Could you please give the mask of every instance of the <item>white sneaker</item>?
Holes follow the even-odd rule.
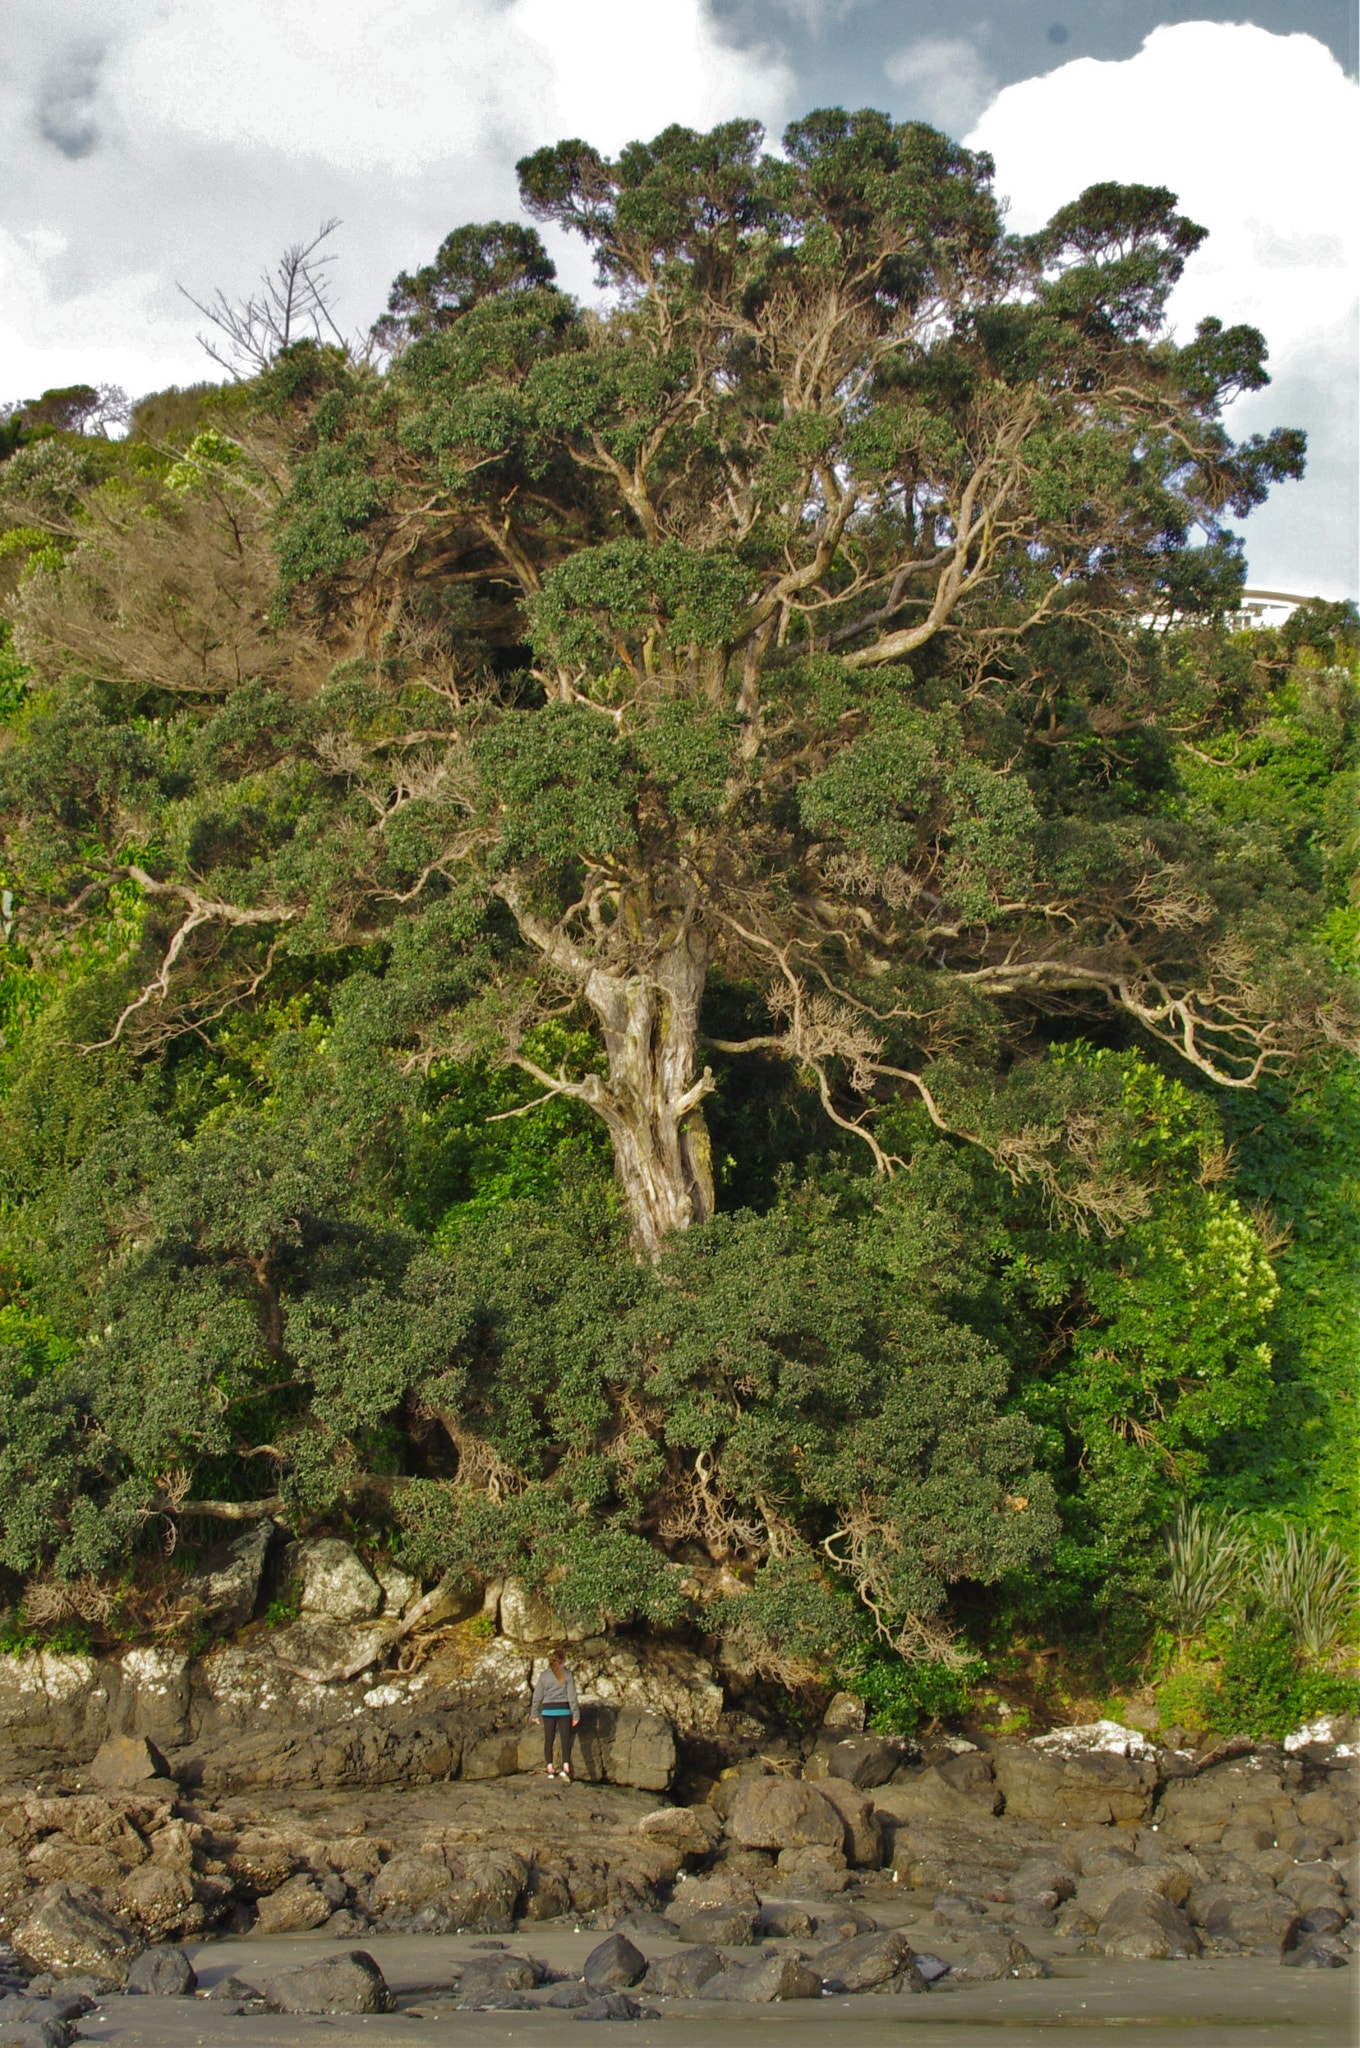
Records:
[[[548,1778],[555,1778],[557,1774],[555,1766],[552,1763],[546,1766],[546,1774]]]

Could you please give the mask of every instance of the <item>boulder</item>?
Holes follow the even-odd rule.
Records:
[[[420,1581],[407,1574],[385,1557],[374,1564],[373,1574],[382,1590],[384,1603],[383,1612],[390,1617],[400,1615],[421,1592]],[[480,1605],[479,1601],[469,1610],[475,1612]]]
[[[132,1960],[146,1945],[139,1931],[105,1910],[94,1891],[83,1885],[53,1884],[42,1888],[28,1904],[27,1916],[9,1937],[15,1950],[36,1969],[58,1977],[89,1976],[120,1984],[125,1983]]]
[[[458,2004],[462,2009],[475,2010],[504,1999],[507,1994],[522,1992],[533,1988],[543,1980],[544,1968],[531,1958],[504,1953],[477,1956],[465,1965],[459,1984]]]
[[[188,1652],[162,1646],[146,1646],[126,1650],[118,1667],[118,1684],[109,1711],[110,1731],[146,1737],[162,1751],[182,1746],[189,1738],[193,1667]]]
[[[903,1988],[923,1991],[926,1987],[915,1966],[912,1938],[904,1930],[885,1930],[842,1941],[821,1950],[810,1959],[810,1966],[818,1972],[822,1984],[834,1992],[860,1992],[873,1990],[902,1976],[916,1977]]]
[[[264,1520],[251,1525],[234,1538],[211,1549],[202,1560],[199,1572],[187,1580],[184,1589],[213,1633],[226,1636],[246,1626],[254,1615],[266,1560],[277,1531],[272,1521]]]
[[[1132,1960],[1154,1960],[1197,1956],[1201,1945],[1187,1917],[1168,1899],[1155,1892],[1129,1889],[1116,1896],[1098,1927],[1096,1939],[1107,1956]]]
[[[122,1735],[110,1737],[98,1749],[89,1766],[87,1775],[92,1784],[109,1791],[139,1791],[156,1781],[163,1787],[169,1785],[173,1796],[173,1783],[168,1762],[147,1738]]]
[[[725,1947],[751,1945],[756,1937],[757,1914],[755,1908],[747,1909],[739,1905],[715,1905],[674,1912],[667,1916],[673,1920],[676,1938],[683,1942],[700,1946],[713,1944]]]
[[[846,1735],[820,1735],[804,1767],[803,1776],[810,1781],[836,1776],[861,1789],[870,1789],[886,1783],[901,1763],[904,1746],[896,1739],[875,1734],[854,1733]]]
[[[204,1910],[197,1897],[190,1872],[163,1863],[149,1862],[130,1872],[117,1887],[118,1904],[122,1913],[153,1935],[178,1934],[200,1931],[204,1924]]]
[[[608,1779],[615,1784],[651,1791],[668,1790],[676,1772],[678,1756],[674,1731],[668,1719],[660,1713],[637,1707],[624,1707],[618,1710],[605,1753],[605,1765]]]
[[[734,1868],[729,1857],[709,1870],[693,1874],[685,1874],[675,1884],[670,1917],[710,1907],[737,1907],[754,1915],[760,1910],[760,1900],[751,1875],[743,1869]]]
[[[1350,1965],[1351,1953],[1348,1945],[1331,1936],[1319,1935],[1308,1938],[1281,1956],[1281,1966],[1299,1968],[1342,1968]]]
[[[665,1844],[686,1858],[705,1856],[713,1851],[721,1835],[721,1822],[711,1806],[702,1804],[697,1806],[664,1806],[644,1815],[637,1823],[638,1833],[647,1839]]]
[[[1179,1866],[1171,1864],[1141,1864],[1135,1862],[1128,1867],[1104,1871],[1083,1879],[1075,1894],[1075,1905],[1099,1924],[1105,1920],[1116,1899],[1135,1892],[1147,1896],[1164,1896],[1176,1907],[1183,1905],[1191,1891],[1189,1876]]]
[[[558,1918],[571,1910],[572,1901],[568,1877],[562,1869],[550,1864],[535,1862],[531,1867],[521,1903],[522,1918],[536,1922]]]
[[[76,2039],[73,2023],[62,2019],[50,2008],[50,2001],[18,1998],[12,2008],[8,1999],[0,2000],[0,2044],[5,2044],[5,2048],[65,2048]]]
[[[297,1966],[268,1970],[252,1969],[250,1976],[270,2005],[278,2012],[300,2014],[358,2014],[390,2011],[392,2001],[381,1969],[367,1952],[356,1949]]]
[[[781,1850],[776,1864],[782,1881],[793,1887],[799,1896],[816,1898],[831,1897],[845,1890],[850,1881],[843,1852],[819,1844]]]
[[[593,1995],[616,1989],[628,1989],[639,1983],[647,1971],[647,1960],[640,1950],[622,1933],[614,1932],[594,1948],[587,1957],[582,1974],[587,1990]]]
[[[449,1867],[443,1855],[432,1852],[410,1852],[393,1856],[378,1873],[373,1882],[372,1895],[375,1910],[382,1912],[397,1908],[418,1906],[445,1890],[449,1882]]]
[[[862,1868],[879,1868],[883,1861],[883,1833],[871,1799],[845,1778],[832,1776],[817,1781],[818,1795],[830,1803],[844,1826],[844,1854],[850,1865]]]
[[[573,2010],[591,2004],[590,1996],[582,1983],[576,1981],[560,1983],[547,1996],[535,2001],[539,2009],[562,2010]]]
[[[952,1974],[975,1981],[997,1981],[1004,1978],[1043,1978],[1049,1974],[1046,1965],[1033,1956],[1023,1943],[1007,1935],[1000,1929],[987,1929],[969,1937],[962,1955],[952,1966]]]
[[[320,1925],[330,1917],[334,1905],[308,1875],[300,1874],[288,1880],[278,1891],[259,1900],[255,1932],[262,1934],[280,1934],[306,1932]]]
[[[820,1997],[822,1986],[816,1972],[794,1955],[774,1953],[751,1963],[731,1966],[707,1984],[704,1995],[709,1998],[756,2003],[769,2003]]]
[[[384,1599],[382,1587],[349,1543],[337,1538],[318,1538],[290,1545],[285,1560],[286,1575],[299,1586],[301,1615],[342,1625],[372,1621],[382,1610]]]
[[[1051,1910],[1073,1896],[1077,1888],[1077,1880],[1072,1870],[1065,1862],[1050,1857],[1034,1856],[1025,1859],[1013,1875],[1006,1889],[1008,1899],[1017,1905],[1038,1906]]]
[[[578,2009],[577,2018],[586,2021],[629,2021],[660,2017],[658,2010],[640,2004],[625,1991],[611,1991],[590,1999]]]
[[[513,1925],[518,1900],[528,1880],[528,1864],[513,1851],[471,1851],[450,1859],[452,1882],[438,1900],[441,1916],[453,1927],[491,1932],[509,1931]]]
[[[835,1693],[828,1705],[821,1722],[821,1733],[827,1736],[840,1737],[864,1733],[866,1707],[863,1699],[848,1692]]]
[[[163,1997],[190,1997],[197,1988],[197,1976],[183,1948],[167,1944],[149,1948],[133,1959],[125,1987],[129,1994]]]
[[[845,1825],[838,1811],[814,1786],[781,1777],[761,1777],[742,1781],[733,1800],[725,1828],[730,1837],[745,1847],[773,1850],[820,1846],[844,1853]]]
[[[810,1914],[801,1906],[773,1902],[761,1910],[758,1923],[758,1933],[763,1938],[790,1938],[803,1940],[810,1939],[816,1930],[816,1924]]]
[[[671,1998],[695,1998],[705,1995],[705,1987],[728,1966],[715,1946],[701,1945],[689,1948],[680,1954],[652,1960],[640,1987],[646,1994]]]
[[[1022,1745],[1002,1746],[993,1757],[994,1775],[1009,1817],[1037,1821],[1049,1827],[1143,1821],[1149,1817],[1157,1781],[1157,1764],[1110,1752],[1049,1753]]]
[[[499,1628],[501,1633],[517,1644],[536,1645],[581,1641],[591,1633],[586,1625],[562,1623],[548,1597],[511,1577],[502,1585],[499,1608]]]
[[[1256,1954],[1280,1956],[1295,1946],[1299,1938],[1300,1916],[1292,1900],[1275,1891],[1249,1900],[1220,1898],[1210,1905],[1204,1916],[1205,1931],[1217,1941],[1228,1942]]]
[[[878,1804],[898,1820],[935,1817],[965,1821],[979,1814],[993,1815],[1003,1802],[994,1781],[991,1760],[983,1756],[966,1755],[918,1768],[898,1769],[883,1790]]]

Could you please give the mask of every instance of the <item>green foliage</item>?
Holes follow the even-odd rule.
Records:
[[[251,383],[145,401],[124,444],[89,435],[91,393],[48,393],[0,447],[0,812],[4,818],[0,1209],[0,1562],[15,1573],[106,1571],[146,1541],[175,1493],[282,1498],[297,1518],[365,1519],[421,1574],[523,1575],[570,1621],[678,1624],[684,1574],[724,1563],[750,1584],[713,1617],[782,1683],[849,1673],[884,1727],[960,1710],[971,1666],[920,1660],[921,1644],[1042,1628],[1131,1662],[1168,1602],[1183,1633],[1221,1625],[1238,1512],[1315,1663],[1342,1593],[1326,1545],[1355,1531],[1360,1085],[1340,1050],[1356,1033],[1356,623],[1346,607],[1304,606],[1280,634],[1226,631],[1243,564],[1223,521],[1301,465],[1298,435],[1231,442],[1222,409],[1264,381],[1262,336],[1207,321],[1188,345],[1165,340],[1164,306],[1202,232],[1161,188],[1094,186],[1028,239],[1005,235],[985,158],[920,125],[830,108],[791,125],[776,158],[753,122],[666,131],[613,157],[569,140],[520,165],[529,211],[588,242],[611,299],[588,313],[559,290],[539,236],[513,222],[461,227],[392,287],[380,367],[304,341]],[[1277,1722],[1289,1687],[1258,1599],[1253,1667],[1223,1666],[1224,1712]]]
[[[887,1734],[910,1734],[923,1724],[960,1717],[968,1711],[974,1689],[988,1669],[983,1659],[971,1659],[956,1663],[933,1660],[908,1660],[883,1654],[881,1650],[860,1652],[843,1661],[837,1676],[866,1702],[866,1724],[872,1731]]]
[[[1168,1573],[1165,1596],[1167,1611],[1181,1636],[1194,1636],[1237,1589],[1249,1551],[1241,1515],[1223,1516],[1196,1503],[1182,1506],[1167,1537]]]
[[[1264,1544],[1255,1562],[1254,1588],[1266,1612],[1281,1619],[1299,1647],[1311,1659],[1320,1663],[1341,1643],[1360,1643],[1360,1617],[1357,1613],[1357,1584],[1353,1564],[1339,1544],[1323,1542],[1316,1534],[1287,1528],[1282,1538]]]
[[[1219,1676],[1203,1697],[1209,1724],[1222,1731],[1279,1741],[1291,1730],[1324,1713],[1355,1712],[1360,1705],[1360,1682],[1330,1672],[1300,1673],[1292,1632],[1287,1622],[1270,1614],[1234,1627],[1226,1645]]]

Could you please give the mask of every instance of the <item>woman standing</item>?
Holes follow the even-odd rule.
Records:
[[[554,1741],[560,1732],[562,1759],[560,1774],[567,1782],[571,1780],[571,1757],[575,1733],[580,1717],[579,1701],[574,1677],[565,1660],[565,1651],[559,1646],[553,1652],[535,1684],[531,1702],[531,1722],[536,1725],[541,1718],[544,1731],[544,1749],[547,1777],[552,1778],[558,1775],[554,1760]]]

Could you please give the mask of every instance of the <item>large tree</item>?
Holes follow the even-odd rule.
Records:
[[[1166,298],[1202,235],[1161,188],[1094,186],[1028,239],[1005,233],[987,159],[920,125],[831,110],[792,124],[776,158],[753,123],[667,132],[610,160],[572,140],[520,164],[525,207],[589,242],[607,298],[587,311],[558,290],[536,235],[505,223],[455,232],[432,264],[393,287],[382,372],[312,343],[291,345],[174,467],[90,489],[32,448],[10,463],[10,517],[68,550],[28,576],[21,605],[24,650],[47,675],[76,674],[9,762],[9,806],[27,884],[19,916],[34,941],[99,917],[134,964],[109,1035],[154,1044],[254,995],[284,958],[401,939],[430,964],[399,1023],[409,1061],[476,1052],[511,1061],[604,1119],[638,1246],[651,1253],[715,1206],[704,1102],[715,1086],[709,1053],[793,1060],[815,1083],[828,1116],[891,1168],[881,1111],[902,1096],[1079,1207],[1117,1212],[1080,1093],[1043,1094],[1036,1023],[1113,1009],[1225,1087],[1242,1088],[1311,1039],[1352,1029],[1322,955],[1291,938],[1290,888],[1251,836],[1178,800],[1171,742],[1214,727],[1215,693],[1167,659],[1160,623],[1221,615],[1242,583],[1241,548],[1222,526],[1302,467],[1300,434],[1232,442],[1222,406],[1265,382],[1263,337],[1210,320],[1180,346],[1164,330]],[[593,1025],[599,1056],[547,1066],[532,1027],[567,1012]],[[744,1026],[717,1028],[704,1000],[715,967]]]

